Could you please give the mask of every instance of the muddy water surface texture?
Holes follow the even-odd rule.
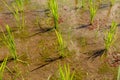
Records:
[[[90,24],[90,13],[89,8],[90,8],[88,0],[84,0],[85,2],[83,8],[81,0],[74,2],[78,0],[56,0],[58,4],[58,16],[59,14],[58,23],[58,28],[61,36],[64,43],[64,48],[61,49],[54,27],[54,19],[49,6],[48,0],[25,0],[24,3],[23,11],[18,11],[18,13],[15,12],[15,8],[19,10],[15,2],[16,0],[0,0],[0,66],[8,55],[7,63],[3,75],[2,80],[64,80],[60,79],[59,66],[63,66],[68,63],[71,71],[71,75],[73,72],[74,74],[73,80],[117,80],[118,67],[120,63],[120,1],[116,0],[112,6],[110,0],[93,0],[97,9],[94,19],[92,24]],[[5,39],[4,35],[9,36],[9,35],[6,29],[6,25],[9,25],[14,40],[16,52],[20,61],[15,61],[13,57],[10,53],[10,49],[8,47],[5,43]],[[115,36],[111,46],[107,52],[105,52],[105,40],[107,32],[110,30],[113,21],[117,24],[117,28]],[[18,14],[19,21],[16,21],[15,14]],[[18,26],[23,24],[24,21],[24,25],[22,29]],[[62,52],[65,56],[64,57],[60,55]],[[1,71],[0,74],[1,77]]]

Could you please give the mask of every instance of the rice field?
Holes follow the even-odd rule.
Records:
[[[0,0],[0,80],[120,80],[120,0]]]

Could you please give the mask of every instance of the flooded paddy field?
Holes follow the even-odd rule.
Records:
[[[120,10],[120,0],[0,0],[0,67],[0,80],[120,80],[120,73],[118,73],[120,68]]]

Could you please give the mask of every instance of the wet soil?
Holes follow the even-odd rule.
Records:
[[[90,16],[89,12],[88,7],[83,8],[82,9],[80,5],[78,9],[75,9],[75,7],[74,0],[64,0],[58,1],[59,7],[59,28],[62,33],[65,44],[66,45],[65,52],[68,56],[64,58],[63,58],[59,55],[60,51],[55,32],[53,29],[54,23],[52,16],[49,9],[47,5],[47,0],[31,0],[31,2],[25,6],[25,28],[23,32],[19,32],[17,27],[16,26],[16,22],[12,13],[0,2],[0,24],[5,33],[6,33],[5,26],[8,24],[11,28],[12,31],[14,35],[17,51],[18,54],[20,59],[27,62],[27,64],[25,64],[18,62],[14,62],[14,61],[11,57],[8,61],[7,66],[10,70],[6,69],[4,75],[3,80],[47,80],[49,76],[51,80],[57,80],[58,75],[58,68],[59,64],[63,65],[69,62],[72,73],[74,70],[75,72],[75,80],[116,80],[117,71],[117,67],[113,67],[109,64],[107,59],[102,60],[100,56],[101,56],[101,54],[104,50],[104,39],[106,31],[109,30],[112,20],[116,21],[118,24],[117,38],[113,46],[116,49],[112,48],[111,47],[111,52],[118,53],[119,55],[120,45],[119,47],[120,34],[119,29],[120,31],[120,3],[116,2],[114,6],[110,7],[110,5],[108,1],[103,0],[103,1],[99,6],[93,25],[90,25]],[[4,44],[3,41],[2,32],[0,32],[0,64],[9,52],[7,48]],[[7,0],[8,4],[11,5],[12,0]],[[112,58],[113,60],[113,55],[111,58],[111,55],[109,61],[110,63]],[[97,53],[93,56],[91,56],[95,53]]]

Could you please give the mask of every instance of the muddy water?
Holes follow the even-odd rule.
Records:
[[[64,13],[68,16],[66,16],[67,18],[65,19],[65,23],[62,24],[66,25],[68,26],[62,26],[60,27],[65,28],[63,33],[70,32],[71,37],[70,41],[71,39],[70,43],[72,41],[71,45],[72,44],[76,44],[75,45],[77,44],[79,46],[80,52],[80,53],[83,52],[84,54],[84,51],[82,51],[80,45],[83,45],[79,43],[78,43],[80,38],[84,38],[86,42],[86,47],[85,52],[89,52],[91,50],[95,50],[99,49],[104,48],[104,40],[105,30],[109,28],[110,25],[112,20],[117,21],[115,22],[120,23],[119,12],[120,8],[119,8],[120,6],[119,3],[116,4],[111,8],[108,6],[104,8],[98,10],[98,11],[95,18],[96,21],[94,25],[92,26],[89,25],[89,15],[88,11],[85,11],[84,14],[79,13],[79,11],[71,10],[70,10],[68,6],[68,11],[65,11],[68,13]],[[110,14],[109,12],[110,9]],[[64,14],[63,12],[62,14]],[[70,19],[67,19],[68,18]]]
[[[59,13],[61,22],[60,22],[59,26],[63,36],[63,38],[70,52],[74,51],[72,52],[76,55],[74,55],[75,58],[65,60],[66,62],[70,62],[72,66],[73,61],[76,64],[73,64],[73,68],[81,67],[82,66],[84,71],[89,72],[85,74],[89,74],[83,79],[86,80],[94,80],[92,79],[99,80],[103,80],[99,74],[96,74],[97,70],[100,65],[101,64],[99,60],[96,60],[96,62],[90,63],[84,60],[83,58],[90,56],[88,55],[87,55],[89,52],[99,50],[104,48],[104,37],[106,30],[108,30],[112,20],[114,19],[116,22],[120,23],[120,17],[119,13],[120,9],[119,7],[119,3],[116,3],[110,10],[110,8],[109,4],[105,3],[106,7],[99,9],[95,17],[95,20],[93,25],[89,25],[89,21],[90,17],[89,12],[88,10],[82,10],[82,8],[80,8],[76,10],[74,7],[74,0],[62,0],[64,1],[59,2]],[[25,16],[26,17],[27,31],[23,34],[17,34],[17,32],[13,32],[15,33],[15,39],[17,46],[18,54],[22,54],[25,53],[26,58],[26,54],[29,59],[30,64],[28,72],[35,68],[44,63],[44,59],[49,59],[49,56],[52,57],[57,55],[56,44],[55,45],[56,39],[56,35],[55,37],[54,31],[44,33],[40,33],[42,27],[44,29],[53,27],[53,23],[52,16],[49,10],[46,12],[43,10],[48,9],[47,2],[46,4],[47,0],[31,0],[31,5],[25,9],[27,10]],[[24,76],[26,80],[30,80],[29,78],[31,78],[31,80],[45,80],[49,77],[47,76],[53,75],[57,70],[57,61],[55,62],[50,64],[46,66],[41,69],[39,69],[34,72],[29,72],[29,74],[25,75],[27,73],[23,73],[23,76]],[[8,14],[0,14],[0,18],[4,19],[6,24],[10,24],[11,26],[15,26],[13,16]],[[6,47],[3,45],[1,45],[0,52],[1,50],[0,59],[4,59],[3,58],[8,51]],[[120,47],[118,42],[120,39],[120,34],[118,30],[118,34],[117,43],[116,41],[115,46],[116,44],[118,51]],[[39,21],[40,26],[36,26],[36,22],[37,18]],[[103,76],[110,80],[111,74],[107,76]],[[7,8],[0,13],[2,13],[7,11],[8,12]],[[25,69],[23,66],[21,71],[23,71]],[[8,66],[12,66],[11,62]],[[11,77],[11,75],[7,74],[7,76]],[[86,53],[84,56],[83,53]],[[81,66],[76,66],[79,65]]]

